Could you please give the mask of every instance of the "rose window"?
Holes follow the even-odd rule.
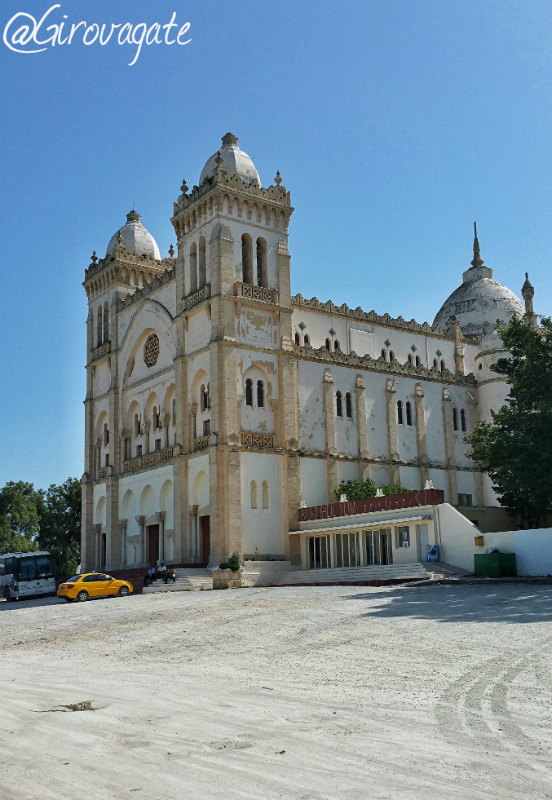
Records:
[[[159,338],[155,333],[151,333],[147,339],[144,348],[144,361],[148,367],[153,367],[157,362],[159,355]]]

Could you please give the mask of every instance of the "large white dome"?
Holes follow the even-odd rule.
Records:
[[[161,259],[159,248],[154,238],[140,222],[141,216],[133,210],[127,214],[127,223],[119,230],[114,234],[109,243],[106,252],[106,257],[113,254],[120,233],[122,237],[122,243],[127,249],[140,255],[144,255],[153,256],[157,261]]]
[[[236,175],[246,182],[251,183],[257,187],[261,186],[260,178],[256,169],[249,155],[238,147],[238,138],[231,133],[227,133],[222,139],[222,145],[221,149],[211,156],[206,163],[201,173],[200,178],[199,185],[201,185],[205,179],[213,175],[217,166],[216,160],[220,152],[222,162],[221,166],[227,171],[229,175]]]
[[[465,335],[485,334],[496,326],[497,319],[507,323],[513,314],[525,315],[525,306],[511,290],[493,279],[493,270],[485,266],[480,256],[479,243],[476,235],[474,241],[474,257],[471,268],[463,273],[463,283],[446,299],[432,323],[446,329],[448,320],[455,316],[460,322],[461,329]]]

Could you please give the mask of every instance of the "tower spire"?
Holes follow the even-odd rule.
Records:
[[[479,267],[483,266],[484,262],[480,256],[480,248],[478,239],[477,234],[476,222],[474,220],[474,240],[473,249],[474,257],[471,263],[472,267]]]

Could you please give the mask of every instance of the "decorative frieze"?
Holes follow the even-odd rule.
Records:
[[[195,452],[207,449],[209,445],[209,436],[205,436],[203,437],[199,437],[194,439],[193,444],[193,451]]]
[[[211,296],[211,289],[210,284],[207,284],[198,290],[190,294],[186,297],[184,301],[186,310],[190,309],[207,299]]]
[[[90,358],[90,362],[98,360],[104,357],[111,352],[111,343],[112,342],[108,341],[92,350]]]
[[[413,320],[407,321],[401,316],[393,319],[389,314],[379,315],[373,310],[367,313],[359,307],[352,309],[345,303],[338,307],[331,301],[322,304],[316,297],[309,300],[305,298],[300,294],[292,296],[292,307],[302,309],[355,319],[363,322],[380,324],[389,327],[418,332],[449,339],[454,337],[439,326],[431,326],[426,322],[420,324]]]
[[[241,442],[243,446],[247,447],[274,448],[274,436],[260,433],[247,433],[241,432]]]
[[[105,467],[98,470],[98,480],[104,480],[107,476],[108,475],[109,467]]]
[[[395,360],[388,362],[382,357],[375,359],[368,355],[360,356],[353,351],[348,354],[339,351],[328,351],[324,346],[316,349],[307,344],[302,346],[295,346],[296,352],[303,357],[317,361],[333,363],[337,365],[350,366],[374,372],[391,373],[398,375],[408,376],[434,380],[442,384],[477,385],[477,380],[473,372],[466,375],[460,373],[454,374],[447,369],[441,370],[434,367],[428,369],[424,365],[416,366],[409,363],[401,364]]]
[[[234,285],[234,287],[236,296],[240,296],[258,301],[273,303],[278,303],[278,290],[237,282]]]
[[[125,461],[123,469],[124,473],[131,472],[138,469],[147,467],[167,461],[171,459],[178,453],[175,447],[170,447],[163,450],[156,450],[151,453],[131,459]]]

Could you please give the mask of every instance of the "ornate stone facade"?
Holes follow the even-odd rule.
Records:
[[[278,172],[273,185],[263,189],[251,161],[230,133],[206,165],[203,179],[190,193],[184,181],[172,216],[177,248],[160,260],[156,244],[134,211],[111,241],[104,259],[94,256],[83,281],[89,303],[82,559],[86,570],[138,565],[156,560],[217,565],[233,551],[296,560],[291,532],[298,529],[298,508],[332,503],[339,481],[355,478],[422,489],[429,479],[453,505],[467,506],[480,519],[495,502],[492,491],[467,456],[463,436],[505,396],[506,386],[489,382],[488,365],[495,356],[486,332],[465,331],[457,320],[446,320],[444,327],[291,295],[288,229],[293,207]],[[533,303],[530,285],[523,289]]]

